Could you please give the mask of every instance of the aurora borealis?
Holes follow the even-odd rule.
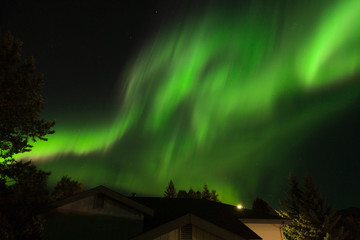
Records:
[[[286,186],[288,172],[293,171],[301,176],[304,172],[317,173],[318,164],[311,164],[302,156],[310,156],[316,147],[318,130],[356,112],[360,91],[360,2],[356,0],[272,1],[249,0],[223,3],[214,0],[200,6],[191,5],[162,21],[142,39],[121,66],[113,67],[120,75],[118,80],[96,79],[94,86],[107,84],[114,97],[102,106],[93,106],[90,111],[82,112],[65,105],[63,110],[57,111],[47,104],[44,117],[56,120],[55,134],[50,136],[48,142],[36,143],[31,153],[21,156],[36,161],[40,168],[52,171],[51,181],[56,182],[62,175],[68,175],[82,182],[89,188],[100,184],[127,192],[136,192],[143,195],[161,195],[169,180],[173,179],[178,189],[200,189],[205,183],[218,192],[222,201],[234,204],[241,202],[248,208],[253,199],[259,197],[276,204]],[[330,194],[325,186],[335,176],[322,174],[314,178],[335,203],[340,205],[341,201]],[[319,165],[324,164],[331,168],[328,172],[334,173],[342,159],[337,164],[328,159],[317,159]],[[73,79],[83,83],[85,93],[89,84],[86,79]],[[353,171],[360,170],[356,158]],[[67,98],[66,88],[61,98]],[[37,66],[47,75],[46,69]],[[354,199],[360,200],[359,194]]]

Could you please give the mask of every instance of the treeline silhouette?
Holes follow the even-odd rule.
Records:
[[[197,199],[201,199],[213,201],[220,202],[219,197],[215,190],[209,190],[208,186],[205,184],[201,193],[198,189],[198,191],[194,191],[191,187],[188,191],[184,190],[180,190],[177,192],[174,184],[172,180],[171,179],[164,193],[164,197],[167,198],[180,198]]]

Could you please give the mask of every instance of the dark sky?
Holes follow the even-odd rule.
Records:
[[[157,4],[150,1],[130,1],[126,3],[118,1],[108,1],[104,4],[97,1],[2,1],[6,4],[1,13],[4,30],[9,30],[25,42],[24,55],[36,57],[38,70],[44,72],[46,69],[46,87],[44,95],[47,100],[47,104],[58,110],[70,105],[78,107],[90,108],[99,105],[103,106],[111,102],[110,98],[114,93],[110,88],[116,84],[119,73],[130,55],[142,41],[152,22],[156,21],[157,16],[155,12]],[[100,85],[98,79],[107,79]]]
[[[23,52],[25,57],[35,56],[38,73],[45,73],[45,84],[44,95],[46,107],[43,116],[49,119],[56,119],[60,126],[62,120],[75,119],[74,122],[90,122],[94,119],[107,119],[113,117],[114,111],[122,100],[121,92],[126,88],[125,70],[135,62],[136,57],[141,51],[144,45],[164,27],[188,17],[187,13],[205,10],[204,1],[199,1],[195,4],[190,1],[70,1],[34,1],[4,0],[1,3],[1,30],[11,32],[24,42]],[[293,171],[301,177],[308,172],[312,175],[326,197],[338,207],[359,206],[360,198],[359,187],[360,181],[358,177],[360,169],[359,158],[360,113],[357,107],[358,99],[351,104],[325,121],[305,127],[307,135],[299,137],[295,134],[289,143],[291,147],[286,146],[283,152],[279,146],[287,140],[281,137],[277,146],[280,160],[267,170],[257,171],[255,165],[248,168],[257,175],[258,182],[272,182],[271,189],[278,187],[274,193],[270,193],[268,184],[257,184],[255,189],[245,191],[251,196],[247,198],[262,197],[274,204],[286,186],[287,173]],[[300,104],[302,109],[309,108],[314,102],[322,107],[322,98],[327,99],[335,93],[342,96],[349,87],[344,86],[341,90],[332,91],[332,87],[312,97],[308,95],[303,99],[300,93],[295,101],[292,97],[281,103],[278,111],[285,109],[287,119],[290,113],[297,113],[286,110]],[[63,162],[73,169],[72,175],[78,170],[68,162],[77,161],[75,156],[64,156],[56,162]],[[268,164],[276,161],[273,150],[269,148]],[[66,169],[49,163],[45,169]],[[228,176],[234,183],[241,178],[232,173]],[[158,189],[166,185],[169,174],[158,182],[162,184]],[[111,168],[119,166],[116,162],[103,162]],[[131,162],[129,169],[136,165],[140,172],[144,170],[136,164]],[[80,179],[86,182],[86,174],[82,173]],[[208,178],[214,178],[213,182],[220,182],[213,174]],[[138,186],[135,180],[130,180],[131,186]],[[128,142],[138,141],[128,137]],[[122,184],[119,189],[129,189]],[[294,28],[299,23],[295,22],[291,24]],[[179,180],[183,186],[188,182]],[[229,163],[229,168],[234,163],[232,159]],[[108,157],[116,158],[112,152]],[[279,113],[278,119],[284,119],[281,114]],[[225,155],[223,164],[227,164]],[[87,156],[92,159],[98,156]],[[102,184],[96,181],[91,184]],[[176,25],[181,30],[182,25]],[[136,187],[140,192],[142,187]],[[160,191],[154,191],[155,196]],[[283,167],[288,164],[288,168]]]

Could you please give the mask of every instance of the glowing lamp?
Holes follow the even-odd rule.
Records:
[[[243,206],[240,204],[238,204],[237,207],[237,209],[243,209]]]

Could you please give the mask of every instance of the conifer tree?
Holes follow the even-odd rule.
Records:
[[[314,235],[311,233],[315,231],[311,226],[310,221],[306,218],[304,213],[302,211],[302,207],[299,200],[303,197],[303,193],[296,178],[293,174],[290,174],[289,179],[289,185],[290,189],[286,193],[285,198],[280,202],[281,206],[281,210],[278,211],[279,215],[283,217],[291,220],[291,223],[284,226],[283,231],[285,238],[289,240],[294,240],[313,239]]]
[[[210,195],[210,199],[211,201],[220,202],[218,198],[218,193],[217,195],[216,190],[212,190]]]
[[[174,184],[171,179],[169,183],[169,184],[166,188],[164,195],[167,198],[182,198],[197,199],[201,199],[213,201],[220,202],[217,192],[214,190],[210,191],[207,185],[205,184],[202,192],[198,191],[195,192],[191,187],[188,192],[185,190],[179,190],[177,193]]]
[[[201,199],[202,198],[202,194],[199,190],[198,191],[197,190],[195,194],[196,198],[195,196],[196,199]]]
[[[60,200],[71,196],[75,194],[79,193],[83,191],[83,184],[82,184],[77,181],[73,180],[69,177],[65,176],[64,175],[58,183],[57,183],[51,196],[51,200],[54,201]]]
[[[196,192],[191,188],[190,188],[187,194],[188,196],[188,198],[192,199],[196,199],[197,197]]]
[[[51,128],[54,126],[54,122],[48,122],[40,119],[40,112],[43,108],[44,104],[41,92],[43,85],[43,76],[35,76],[35,69],[34,58],[26,59],[22,57],[21,52],[23,43],[18,39],[9,33],[4,33],[0,32],[0,124],[0,160],[12,160],[14,154],[30,151],[33,146],[29,143],[38,140],[46,140],[45,136],[54,132]]]
[[[40,140],[46,140],[46,135],[55,132],[50,129],[54,126],[54,122],[49,122],[40,118],[40,112],[44,106],[44,101],[42,97],[41,92],[43,85],[43,77],[35,74],[35,62],[34,58],[25,59],[21,53],[23,43],[10,33],[4,33],[0,31],[0,239],[8,240],[17,239],[41,239],[43,227],[40,218],[36,215],[39,208],[43,208],[48,201],[48,195],[46,181],[50,173],[38,170],[35,165],[30,162],[15,161],[14,156],[16,154],[30,151],[32,147],[31,143]]]
[[[184,190],[179,190],[178,195],[177,193],[177,198],[188,198],[188,193]]]
[[[24,239],[22,240],[41,239],[42,237],[43,228],[42,219],[37,215],[40,208],[44,208],[48,202],[47,179],[51,172],[45,172],[37,169],[35,165],[30,162],[17,161],[9,165],[4,165],[0,164],[0,239],[11,240]]]
[[[291,223],[283,227],[284,237],[289,240],[301,240],[305,239],[310,240],[324,240],[322,239],[341,240],[346,239],[346,235],[344,232],[343,228],[335,227],[340,217],[336,214],[336,210],[326,203],[325,199],[322,198],[318,186],[317,188],[310,176],[306,177],[304,185],[301,188],[295,176],[291,174],[289,178],[290,182],[289,184],[290,188],[286,193],[285,198],[280,202],[281,208],[278,212],[280,216],[290,219]]]
[[[202,194],[202,199],[207,200],[211,200],[211,194],[209,190],[207,185],[205,183]]]
[[[176,198],[177,196],[176,190],[174,184],[172,180],[170,180],[169,184],[166,189],[164,195],[167,198]]]

